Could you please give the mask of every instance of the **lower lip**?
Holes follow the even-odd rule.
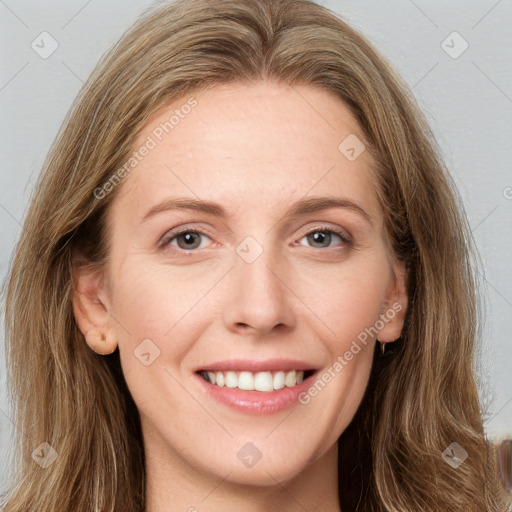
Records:
[[[195,374],[200,383],[211,397],[217,401],[232,408],[247,414],[256,415],[266,415],[276,413],[284,410],[298,403],[298,396],[310,386],[311,379],[316,375],[311,375],[301,383],[291,388],[286,387],[272,392],[245,391],[234,388],[221,387],[207,382],[201,375]]]

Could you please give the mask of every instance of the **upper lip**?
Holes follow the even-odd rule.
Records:
[[[317,369],[310,363],[304,361],[289,359],[274,359],[260,360],[238,359],[229,359],[206,364],[197,369],[196,371],[248,371],[252,372],[271,371],[277,371],[281,370],[285,371],[298,370],[300,371],[315,370]]]

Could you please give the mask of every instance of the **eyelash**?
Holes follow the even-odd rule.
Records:
[[[353,241],[340,230],[333,229],[332,227],[322,226],[318,226],[304,234],[299,240],[299,241],[312,234],[319,232],[338,235],[343,245],[351,246]],[[164,249],[175,239],[180,235],[187,233],[192,234],[198,234],[210,238],[208,234],[200,230],[188,228],[183,228],[183,229],[170,233],[166,236],[165,236],[160,245]],[[177,247],[172,247],[176,250],[185,254],[191,254],[199,249],[194,249],[188,250]],[[324,249],[333,249],[335,248],[328,247]],[[297,241],[292,243],[299,245]],[[313,246],[309,248],[316,249]]]

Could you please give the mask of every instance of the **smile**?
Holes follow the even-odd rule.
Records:
[[[212,399],[221,405],[245,414],[254,415],[264,415],[276,413],[300,404],[298,397],[304,390],[308,388],[318,372],[319,365],[315,367],[308,362],[288,359],[270,359],[257,361],[246,359],[232,359],[232,360],[212,362],[195,370],[196,378],[200,388]]]
[[[278,371],[262,371],[258,372],[244,371],[237,372],[233,371],[201,371],[200,374],[207,382],[216,386],[247,391],[255,391],[268,393],[282,389],[286,387],[292,388],[300,384],[311,375],[312,371],[293,370],[289,371],[280,370]]]

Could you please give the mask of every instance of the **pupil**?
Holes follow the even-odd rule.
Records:
[[[184,248],[188,249],[197,247],[199,244],[199,234],[197,233],[185,233],[178,237],[178,245],[182,245],[179,243],[180,239],[181,239],[186,247]]]

